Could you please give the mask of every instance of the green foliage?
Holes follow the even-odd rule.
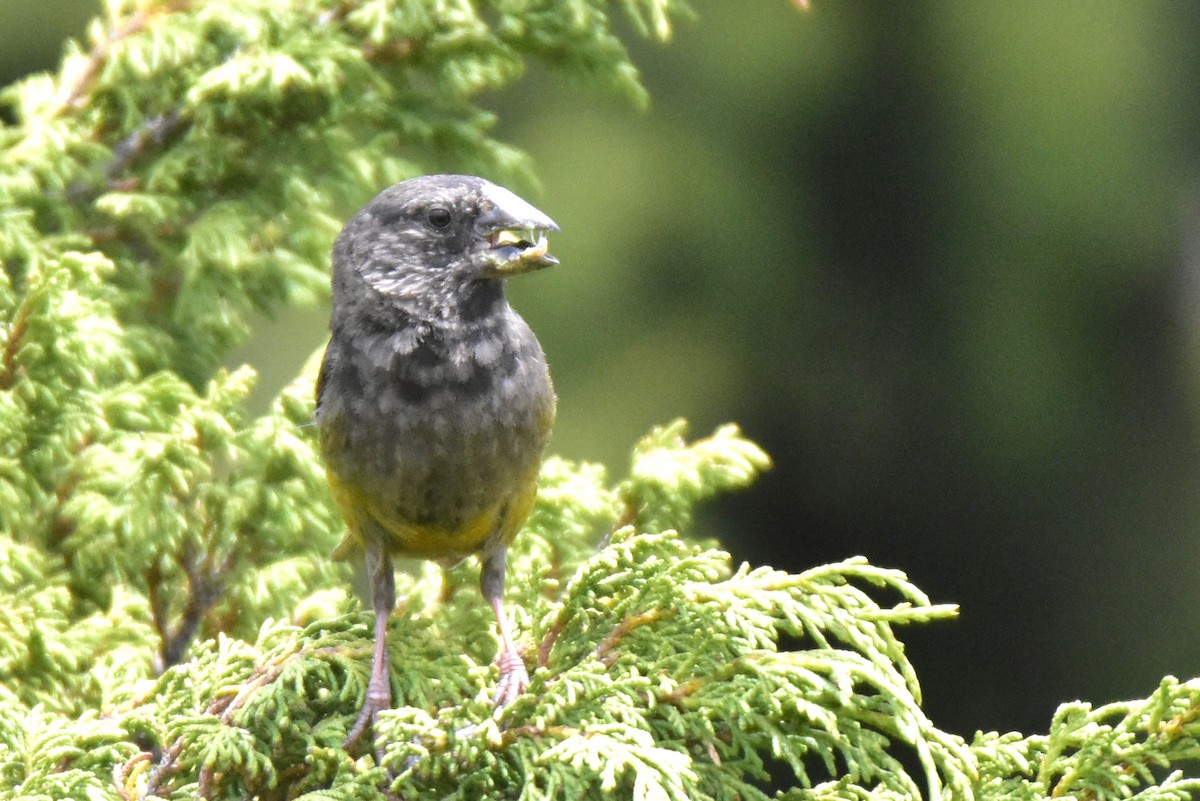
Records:
[[[921,711],[919,684],[894,629],[953,616],[953,607],[933,604],[900,573],[853,559],[797,574],[733,564],[720,549],[681,538],[697,502],[751,482],[770,460],[732,425],[689,443],[681,421],[654,430],[636,446],[627,478],[611,483],[600,466],[548,459],[536,507],[510,558],[509,599],[533,683],[529,693],[499,713],[491,705],[496,645],[490,614],[475,590],[478,566],[414,564],[398,583],[404,603],[390,623],[395,709],[379,715],[374,754],[348,754],[340,745],[361,704],[369,673],[371,620],[350,592],[350,575],[326,557],[342,532],[312,443],[312,363],[259,419],[243,410],[253,373],[217,370],[219,358],[246,333],[248,313],[324,297],[328,247],[344,214],[381,186],[416,172],[449,168],[529,181],[526,157],[492,138],[479,95],[513,82],[531,58],[642,102],[642,88],[600,0],[290,2],[111,0],[85,47],[73,45],[58,76],[34,76],[4,92],[19,121],[0,130],[0,760],[0,798],[504,798],[765,799],[774,784],[786,799],[1007,798],[1188,798],[1196,786],[1179,771],[1196,759],[1198,687],[1168,679],[1149,700],[1094,709],[1065,705],[1046,736],[980,735],[972,745],[938,729]],[[622,0],[636,29],[665,39],[677,1]]]
[[[1200,680],[1185,682],[1167,676],[1153,695],[1143,700],[1110,704],[1096,709],[1081,701],[1062,705],[1055,714],[1048,736],[1023,738],[1015,734],[977,734],[973,749],[979,756],[981,768],[980,785],[986,796],[1018,800],[1051,797],[1098,799],[1136,799],[1148,801],[1180,801],[1200,792],[1200,781],[1193,766],[1190,778],[1178,767],[1200,759],[1200,729],[1195,722],[1200,713]]]
[[[215,368],[230,346],[246,335],[249,313],[326,297],[328,248],[345,214],[384,185],[441,164],[511,180],[530,180],[526,157],[487,134],[494,118],[479,105],[479,94],[511,84],[530,57],[639,100],[643,91],[601,4],[500,2],[479,7],[465,2],[138,2],[114,0],[91,28],[87,46],[71,45],[58,76],[36,75],[2,92],[18,123],[0,130],[0,316],[0,526],[24,551],[14,561],[19,575],[57,575],[67,593],[38,598],[40,626],[60,615],[64,627],[112,605],[114,588],[125,587],[144,602],[137,619],[153,624],[160,664],[176,663],[195,633],[252,635],[264,615],[286,616],[312,586],[332,614],[346,605],[321,589],[345,583],[325,558],[340,525],[311,452],[311,375],[285,392],[267,416],[248,421],[241,406],[254,378],[246,369],[228,375]],[[52,670],[15,690],[27,700],[61,708],[76,702],[52,690],[80,660],[33,651],[16,662],[19,677]],[[661,33],[675,2],[644,0],[625,4],[633,18]]]
[[[73,250],[105,254],[108,283],[121,288],[107,299],[138,342],[136,363],[145,368],[172,368],[197,386],[204,383],[222,354],[245,334],[247,313],[322,296],[327,282],[324,266],[330,242],[346,212],[382,186],[423,171],[448,167],[511,181],[531,181],[527,157],[488,135],[495,117],[480,106],[479,94],[511,84],[531,57],[640,102],[645,94],[621,43],[609,29],[605,4],[575,0],[473,4],[459,0],[375,0],[353,4],[231,0],[201,3],[112,1],[91,29],[89,47],[72,46],[58,77],[34,76],[4,92],[20,123],[0,132],[6,162],[0,176],[0,252],[12,288],[50,277],[61,254]],[[627,0],[623,5],[637,23],[664,35],[677,0]]]
[[[689,445],[677,423],[651,433],[635,452],[630,479],[609,488],[601,468],[554,459],[547,463],[537,509],[512,554],[518,628],[534,670],[531,691],[498,715],[490,704],[495,649],[490,616],[474,590],[478,567],[466,564],[446,573],[427,565],[401,578],[401,594],[411,600],[388,634],[396,662],[396,709],[379,716],[376,745],[380,759],[355,759],[340,747],[368,681],[370,615],[345,613],[344,579],[307,564],[283,580],[295,613],[272,620],[278,593],[237,592],[240,625],[264,621],[243,639],[223,634],[192,649],[191,658],[154,677],[149,601],[125,598],[104,622],[125,629],[123,642],[99,641],[84,653],[59,671],[44,696],[79,696],[81,703],[50,716],[43,696],[11,700],[2,730],[13,734],[0,753],[18,795],[89,788],[107,794],[230,797],[370,796],[388,785],[397,797],[580,798],[615,792],[638,798],[764,798],[763,782],[785,767],[804,788],[847,771],[862,785],[917,796],[921,782],[969,793],[971,757],[962,742],[937,730],[919,710],[917,684],[891,627],[954,614],[952,607],[934,606],[900,574],[854,560],[793,575],[765,568],[733,570],[725,553],[688,542],[652,523],[663,511],[632,517],[598,550],[596,544],[637,498],[671,496],[671,512],[681,514],[719,488],[748,483],[769,460],[731,426]],[[896,750],[918,760],[924,775],[910,779]],[[897,596],[898,603],[881,608],[867,590]],[[309,521],[288,533],[299,541],[321,521]],[[781,636],[805,643],[804,649],[780,651]],[[231,577],[230,585],[263,585],[261,578]],[[39,714],[22,725],[30,705]]]

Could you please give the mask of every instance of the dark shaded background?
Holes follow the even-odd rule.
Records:
[[[541,71],[490,104],[501,116],[501,134],[533,155],[545,190],[535,201],[563,226],[553,243],[563,267],[513,286],[513,299],[538,332],[552,362],[560,397],[560,421],[552,448],[569,457],[606,461],[619,474],[631,443],[651,425],[684,414],[699,434],[734,419],[774,455],[778,467],[753,490],[721,502],[703,523],[742,559],[794,570],[855,554],[905,570],[937,601],[961,603],[962,619],[905,631],[933,720],[967,736],[977,728],[1045,731],[1057,703],[1081,697],[1098,703],[1149,694],[1164,673],[1200,674],[1198,361],[1200,179],[1197,138],[1200,5],[1183,2],[841,3],[819,0],[804,14],[785,0],[696,0],[698,20],[680,25],[670,46],[638,45],[634,54],[655,101],[648,114]],[[94,6],[79,0],[0,1],[0,69],[4,80],[55,64],[64,35],[80,33]],[[322,339],[326,309],[282,315],[233,358],[259,364],[268,388],[280,385]]]

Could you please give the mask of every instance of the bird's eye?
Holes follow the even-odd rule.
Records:
[[[451,213],[448,209],[441,207],[434,207],[429,209],[426,216],[429,224],[436,228],[445,228],[451,223],[452,217]]]

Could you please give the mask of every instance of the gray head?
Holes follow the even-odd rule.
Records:
[[[410,179],[385,189],[347,222],[333,248],[333,324],[336,329],[349,315],[390,316],[392,312],[429,319],[453,314],[467,305],[503,301],[502,279],[558,263],[547,251],[546,232],[559,229],[549,217],[513,193],[479,177],[459,175],[431,175]]]

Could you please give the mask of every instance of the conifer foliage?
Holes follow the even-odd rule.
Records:
[[[448,570],[415,562],[399,577],[402,606],[390,624],[395,709],[379,715],[373,750],[349,754],[340,745],[361,703],[370,665],[370,616],[353,596],[348,570],[326,558],[342,534],[312,441],[312,364],[257,418],[244,411],[253,371],[218,369],[221,358],[247,335],[249,314],[325,298],[329,247],[342,219],[380,187],[418,173],[455,169],[519,183],[531,179],[526,155],[492,138],[480,95],[513,83],[532,60],[642,103],[645,94],[601,0],[109,0],[84,43],[70,46],[58,74],[32,76],[0,94],[17,122],[0,129],[0,798],[47,799],[222,798],[305,799],[763,799],[776,788],[784,799],[1037,798],[1189,799],[1200,785],[1183,771],[1200,756],[1200,683],[1166,679],[1147,700],[1106,706],[1063,705],[1045,736],[980,734],[970,743],[940,730],[921,711],[919,685],[895,629],[953,616],[954,607],[933,604],[900,573],[853,559],[796,574],[733,564],[720,549],[683,537],[698,501],[749,484],[770,461],[732,425],[690,442],[680,421],[652,431],[635,448],[627,477],[611,482],[598,465],[548,459],[536,508],[510,557],[510,598],[533,686],[501,713],[490,704],[496,646],[472,561]],[[679,0],[622,0],[614,5],[643,34],[665,39]]]

